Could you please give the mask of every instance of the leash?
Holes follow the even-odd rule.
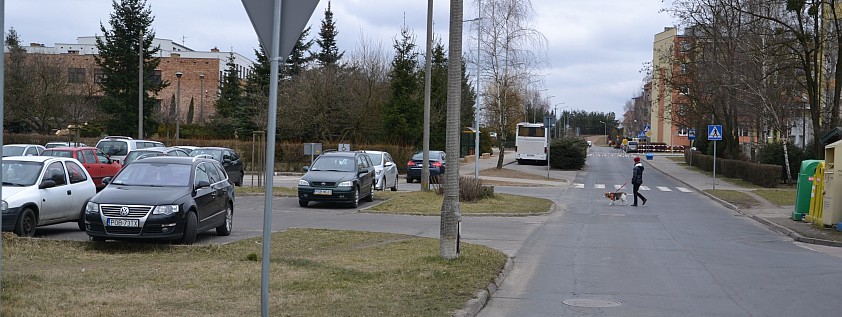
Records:
[[[625,187],[628,182],[627,180],[625,183],[615,190],[615,194],[621,190],[621,189]]]

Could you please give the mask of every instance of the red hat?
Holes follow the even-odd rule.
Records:
[[[634,157],[634,162],[640,162],[640,157]]]

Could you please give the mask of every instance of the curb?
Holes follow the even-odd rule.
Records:
[[[756,221],[766,226],[776,232],[789,237],[798,242],[835,247],[842,247],[842,242],[805,237],[793,230],[756,215],[752,215],[744,212],[738,207],[728,202],[699,189],[670,174],[664,172],[652,164],[647,164],[655,169],[687,186],[692,188],[698,192],[718,202],[727,208],[735,211],[740,214]]]
[[[465,308],[455,311],[451,316],[458,317],[471,317],[476,316],[485,305],[491,297],[497,290],[511,271],[513,266],[512,257],[508,257],[504,266],[494,281],[490,283],[486,288],[479,291],[474,299],[468,301]]]

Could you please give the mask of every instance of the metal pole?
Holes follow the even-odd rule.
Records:
[[[430,126],[431,82],[432,70],[431,72],[432,54],[432,30],[433,0],[428,0],[427,21],[427,26],[425,66],[425,82],[423,119],[424,123],[423,129],[422,162],[421,187],[421,191],[429,191],[430,178],[429,165],[429,148]],[[457,155],[455,152],[450,155]]]
[[[138,50],[139,62],[139,67],[138,84],[139,88],[138,101],[138,139],[143,139],[143,101],[144,97],[143,80],[143,64],[144,60],[143,55],[143,35],[142,28],[139,32],[139,46]]]
[[[276,135],[276,128],[277,124],[276,120],[278,97],[278,83],[279,53],[281,25],[281,0],[274,0],[274,9],[272,37],[270,61],[270,84],[268,114],[268,122],[266,144],[265,172],[264,186],[265,190],[264,199],[264,213],[262,239],[261,282],[261,316],[265,317],[269,316],[268,304],[269,296],[268,288],[269,284],[271,230],[272,226],[272,217],[273,177]]]
[[[713,188],[715,191],[716,179],[716,141],[713,141]]]
[[[3,142],[3,131],[5,130],[4,123],[4,96],[5,66],[4,62],[0,64],[0,148],[2,148]],[[0,0],[0,29],[5,30],[5,0]],[[0,60],[5,61],[5,52],[0,52]],[[1,209],[0,207],[0,213],[4,213],[7,207],[4,203]],[[2,256],[0,256],[0,273],[2,273]],[[2,239],[0,239],[0,254],[2,254]],[[2,179],[2,168],[0,168],[0,179]],[[2,197],[2,187],[0,187],[0,197]],[[0,217],[0,227],[2,227],[2,217]],[[2,287],[0,284],[0,295],[2,295]],[[0,155],[0,162],[2,162],[2,155]]]
[[[475,178],[478,179],[478,173],[479,167],[478,160],[481,152],[479,147],[480,133],[479,123],[480,107],[480,94],[481,96],[480,87],[480,75],[481,69],[480,65],[481,47],[481,33],[482,21],[481,0],[477,1],[478,10],[477,23],[478,23],[477,42],[477,49],[476,72],[477,72],[476,93],[475,120],[474,124],[475,132]]]

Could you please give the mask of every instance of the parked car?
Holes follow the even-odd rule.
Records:
[[[180,145],[176,145],[178,146],[172,146],[175,148],[179,148],[185,150],[188,154],[194,149],[198,148],[198,146]]]
[[[237,186],[241,186],[244,178],[244,165],[238,153],[232,149],[221,147],[199,147],[192,150],[189,154],[194,157],[202,155],[206,155],[220,162],[225,169],[233,183]]]
[[[149,148],[134,150],[129,152],[126,156],[124,160],[124,166],[131,163],[136,160],[140,158],[150,157],[155,156],[175,156],[190,157],[189,152],[179,148],[173,147],[152,147],[154,148]]]
[[[125,157],[130,151],[140,149],[155,147],[166,147],[163,143],[157,141],[145,140],[138,140],[123,136],[109,136],[98,141],[96,147],[100,149],[108,155],[111,159],[120,163],[120,164],[124,164]]]
[[[104,241],[108,239],[154,239],[175,240],[183,244],[193,244],[198,233],[213,229],[221,236],[231,235],[234,209],[234,189],[220,163],[214,160],[202,158],[161,156],[142,159],[127,165],[113,178],[106,178],[107,187],[90,199],[85,208],[85,232],[95,241]]]
[[[446,166],[446,155],[444,151],[437,151],[431,150],[429,153],[429,170],[431,181],[432,183],[433,177],[444,174]],[[415,153],[407,164],[407,183],[411,183],[415,180],[421,181],[421,177],[423,166],[423,152],[420,151]]]
[[[58,147],[87,147],[87,145],[83,143],[79,142],[48,142],[45,146],[46,150],[47,149]]]
[[[82,164],[91,176],[98,190],[100,190],[106,186],[102,183],[102,179],[106,177],[112,177],[117,174],[121,168],[120,164],[112,160],[100,149],[93,147],[56,147],[45,150],[41,155],[44,156],[65,157],[74,158]]]
[[[375,169],[368,155],[360,152],[337,151],[323,153],[313,162],[312,166],[305,166],[306,172],[299,181],[298,189],[299,205],[306,208],[310,201],[323,202],[343,202],[354,208],[358,207],[361,199],[369,202],[373,200]]]
[[[389,187],[393,191],[397,191],[399,174],[397,167],[392,157],[388,152],[378,151],[361,151],[369,156],[375,168],[375,190],[384,190]]]
[[[83,216],[85,203],[97,192],[92,178],[79,162],[71,158],[36,156],[26,157],[10,157],[2,159],[2,231],[11,231],[20,236],[34,236],[37,227],[66,222],[78,222],[80,230],[84,230]]]
[[[638,141],[628,141],[626,145],[626,147],[625,152],[630,153],[634,152],[635,153],[639,152],[638,151]]]
[[[3,157],[16,156],[36,156],[41,154],[45,150],[44,146],[33,144],[8,144],[2,146],[2,153]]]

